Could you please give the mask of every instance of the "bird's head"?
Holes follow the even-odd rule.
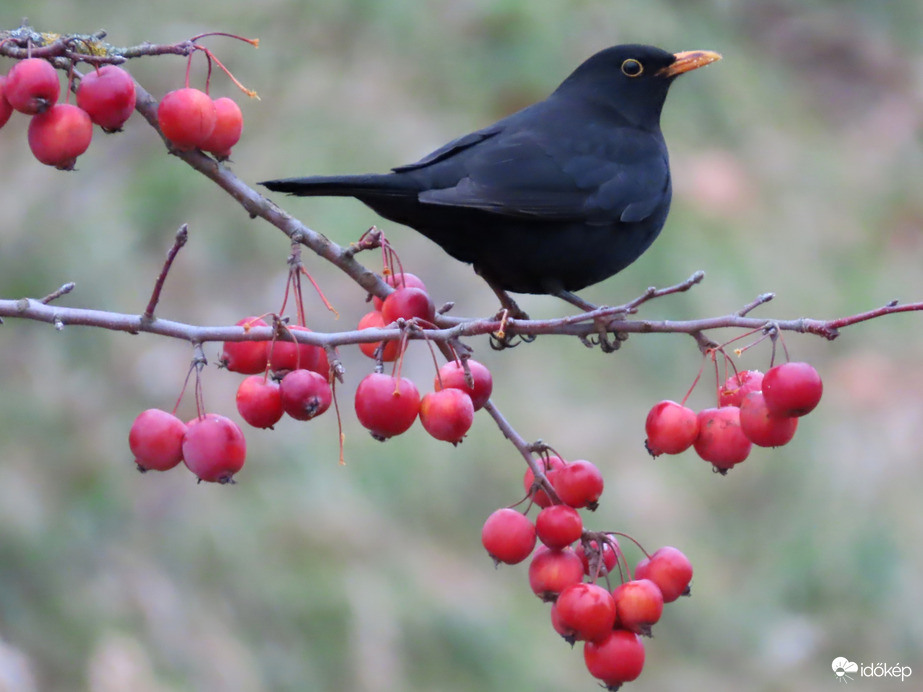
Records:
[[[558,88],[554,93],[587,100],[615,110],[629,122],[637,126],[659,128],[660,113],[670,84],[679,75],[721,59],[721,54],[709,51],[687,51],[674,54],[652,46],[631,44],[612,47],[596,53],[579,66]]]

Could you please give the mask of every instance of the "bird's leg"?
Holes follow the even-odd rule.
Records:
[[[476,273],[480,275],[499,299],[501,304],[501,310],[496,314],[502,321],[504,329],[499,335],[491,334],[491,346],[497,350],[513,347],[517,345],[509,335],[505,334],[505,327],[508,319],[529,320],[528,314],[523,311],[509,294],[492,280],[475,268]],[[534,341],[535,336],[527,335],[518,335],[523,342]]]
[[[609,322],[611,318],[597,317],[594,321],[598,337],[598,344],[603,352],[610,353],[618,349],[622,341],[627,340],[627,334],[613,333],[614,341],[609,338]],[[562,289],[558,289],[551,294],[587,312],[595,311],[599,307],[581,298],[572,292]],[[589,346],[597,345],[584,337],[584,343]]]

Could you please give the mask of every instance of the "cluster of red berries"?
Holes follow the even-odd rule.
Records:
[[[159,126],[165,137],[178,149],[185,151],[199,149],[211,153],[220,161],[229,159],[232,147],[240,140],[243,127],[242,113],[235,101],[226,97],[212,99],[207,93],[187,86],[167,93],[160,102],[157,113]]]
[[[355,412],[360,423],[381,441],[407,431],[419,417],[423,428],[436,439],[458,444],[470,430],[475,412],[489,401],[493,384],[489,368],[472,359],[450,361],[441,367],[434,379],[434,390],[421,397],[415,383],[398,373],[385,374],[381,365],[393,344],[396,352],[395,359],[402,354],[402,342],[359,344],[364,353],[376,359],[380,367],[359,382],[355,396]],[[298,343],[292,335],[310,330],[301,324],[280,329],[281,339],[224,342],[219,364],[230,371],[246,375],[236,393],[237,410],[246,423],[258,428],[271,428],[286,414],[297,420],[308,421],[326,412],[332,404],[331,369],[327,350],[319,345]],[[140,470],[168,470],[183,460],[201,480],[228,483],[244,463],[243,437],[235,423],[209,413],[186,424],[168,412],[151,409],[138,416],[130,434],[130,445]],[[409,274],[397,277],[389,275],[387,280],[397,287],[384,301],[376,299],[378,326],[386,326],[402,320],[432,320],[435,312],[421,280]],[[234,427],[233,435],[228,431],[227,442],[236,445],[225,463],[222,450],[201,442],[202,456],[188,458],[185,437],[203,435],[196,421],[220,419],[224,428]],[[260,317],[250,316],[236,322],[246,330],[270,325]]]
[[[786,444],[793,438],[800,418],[813,410],[821,399],[823,388],[821,379],[814,367],[805,362],[787,362],[770,369],[765,375],[757,370],[734,373],[718,390],[718,407],[705,409],[697,413],[682,404],[667,400],[656,404],[648,414],[646,422],[646,446],[651,455],[678,454],[692,446],[701,458],[711,463],[715,470],[723,474],[747,458],[753,444],[765,447],[778,447]]]
[[[418,416],[425,430],[434,438],[458,444],[472,426],[474,413],[488,401],[492,390],[492,375],[485,365],[467,358],[467,368],[471,378],[469,383],[464,367],[459,361],[451,361],[441,367],[434,381],[434,391],[420,397],[418,389],[410,379],[378,372],[368,375],[360,382],[356,393],[355,408],[359,421],[378,439],[383,440],[408,430]],[[431,325],[435,315],[434,304],[422,279],[408,272],[387,274],[385,281],[396,289],[383,300],[375,297],[372,310],[359,320],[358,330],[381,328],[401,321]],[[360,350],[369,357],[381,362],[394,362],[402,355],[402,341],[360,343]]]
[[[60,85],[58,71],[47,61],[40,58],[28,58],[16,63],[5,77],[0,77],[0,128],[5,124],[14,110],[32,116],[28,129],[28,143],[33,154],[41,163],[65,170],[73,170],[77,158],[87,150],[91,142],[94,122],[107,132],[119,131],[135,108],[135,83],[128,73],[115,65],[106,65],[93,70],[81,79],[76,92],[77,105],[59,103]]]
[[[224,483],[232,482],[234,476],[243,466],[246,454],[246,442],[242,431],[235,422],[223,416],[212,413],[201,415],[185,423],[173,414],[159,409],[148,409],[137,416],[129,432],[129,444],[139,471],[164,471],[174,468],[182,461],[201,481]]]
[[[554,503],[544,490],[536,486],[531,470],[526,473],[524,483],[532,502],[541,508],[534,523],[524,514],[511,508],[499,509],[489,516],[482,529],[482,544],[496,563],[516,564],[532,556],[528,572],[530,587],[543,601],[551,603],[551,625],[568,643],[584,642],[584,661],[589,672],[611,691],[640,676],[645,658],[645,647],[641,635],[650,636],[652,626],[660,619],[664,605],[690,593],[692,565],[680,550],[665,546],[638,562],[632,579],[625,557],[614,534],[591,533],[585,530],[578,508],[595,508],[603,489],[603,478],[594,464],[581,460],[568,463],[556,455],[541,459],[545,475],[561,503]],[[608,575],[618,572],[622,577],[618,586],[611,588]],[[608,586],[597,583],[601,576]],[[536,539],[543,544],[536,549]]]

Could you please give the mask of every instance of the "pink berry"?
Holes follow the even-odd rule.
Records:
[[[725,474],[730,468],[746,459],[751,449],[751,442],[740,429],[740,410],[736,407],[729,406],[720,408],[711,408],[700,411],[698,415],[699,427],[699,434],[694,443],[695,450],[702,459],[711,463],[716,471]]]
[[[50,165],[62,170],[73,170],[77,157],[86,151],[92,139],[92,122],[86,112],[74,105],[65,103],[54,105],[48,109],[32,117],[28,129],[28,142],[33,155],[43,164]]]
[[[492,558],[498,563],[516,564],[526,559],[534,549],[536,537],[534,527],[526,516],[510,508],[501,508],[492,513],[485,522],[482,529],[482,544]]]
[[[98,124],[105,132],[114,132],[120,130],[133,112],[136,101],[135,82],[126,71],[115,65],[104,65],[98,69],[89,71],[81,80],[76,93],[77,105],[88,113],[93,123]]]
[[[139,470],[146,471],[151,470],[164,471],[174,467],[182,460],[182,441],[187,428],[186,424],[174,415],[159,409],[148,409],[137,416],[129,432],[129,445]]]
[[[234,475],[243,467],[246,454],[246,444],[245,439],[238,425],[226,417],[216,414],[207,414],[189,421],[182,445],[183,459],[186,465],[201,481],[223,483],[232,483]]]
[[[646,446],[650,454],[655,457],[663,453],[670,454],[678,454],[690,448],[698,435],[699,429],[696,413],[691,409],[673,401],[665,400],[655,405],[650,411],[646,419],[645,428],[647,436]]]
[[[231,149],[240,139],[243,127],[243,119],[241,111],[236,102],[226,96],[214,100],[216,112],[216,123],[212,132],[201,145],[202,149],[213,154],[222,161],[230,157]]]
[[[474,416],[474,409],[470,396],[460,389],[444,389],[440,391],[427,393],[421,400],[419,416],[421,423],[426,431],[436,439],[456,444],[460,443],[472,425]]]
[[[284,412],[280,388],[278,383],[261,375],[251,375],[243,380],[237,389],[236,400],[237,408],[242,418],[249,424],[258,428],[272,428],[281,418]]]
[[[763,381],[763,392],[768,409],[772,415],[786,417],[799,417],[810,413],[818,404],[822,396],[823,388],[821,379],[815,368],[806,362],[789,362],[773,367],[767,372]]]
[[[440,368],[438,377],[434,379],[434,386],[437,390],[443,388],[452,388],[459,389],[467,393],[471,398],[475,411],[480,410],[489,399],[492,392],[492,375],[486,366],[474,360],[469,358],[467,362],[474,386],[469,386],[466,380],[464,368],[458,361],[450,361]]]
[[[764,394],[758,391],[747,394],[740,406],[740,422],[741,430],[750,441],[757,445],[765,447],[775,447],[787,444],[793,437],[796,431],[798,423],[798,418],[792,417],[778,417],[771,414],[765,402]]]
[[[7,74],[4,92],[5,98],[11,107],[20,112],[32,115],[44,112],[56,104],[60,93],[60,84],[57,71],[48,61],[40,58],[30,58],[17,62]]]
[[[201,147],[208,139],[215,127],[217,116],[215,105],[211,98],[200,90],[187,87],[169,92],[163,98],[158,107],[158,124],[165,137],[179,150],[189,150]]]

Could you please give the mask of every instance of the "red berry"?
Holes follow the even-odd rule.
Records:
[[[618,560],[618,556],[609,541],[613,541],[618,545],[613,536],[609,536],[609,540],[603,543],[602,558],[602,565],[599,565],[599,570],[597,575],[595,569],[597,564],[592,561],[598,561],[600,555],[597,541],[593,540],[589,542],[590,549],[587,551],[582,543],[576,547],[575,551],[583,565],[585,575],[589,576],[594,579],[598,576],[603,576],[611,572],[616,566]]]
[[[482,544],[492,558],[498,563],[516,564],[526,559],[531,553],[534,548],[536,539],[534,527],[526,516],[510,508],[501,508],[492,513],[485,522],[482,529]]]
[[[663,610],[664,598],[658,586],[652,581],[648,579],[637,579],[620,584],[612,593],[617,607],[619,627],[642,635],[651,636],[651,628],[660,618]]]
[[[473,381],[473,386],[469,386],[466,381],[464,368],[459,361],[450,361],[440,368],[438,377],[434,378],[434,386],[436,390],[443,388],[450,388],[459,389],[467,393],[471,398],[475,411],[480,410],[489,399],[492,392],[492,376],[487,367],[476,361],[469,358],[467,362]]]
[[[284,413],[279,383],[260,375],[251,375],[243,380],[237,389],[236,400],[237,408],[242,418],[250,425],[259,428],[272,428],[281,418]]]
[[[689,587],[693,574],[692,565],[686,556],[679,550],[673,547],[667,546],[656,550],[649,558],[645,558],[638,563],[635,569],[635,579],[648,579],[656,584],[660,590],[665,603],[673,602],[681,596],[688,595],[690,591]]]
[[[230,157],[232,147],[237,144],[241,136],[243,127],[243,118],[240,108],[231,98],[222,97],[214,100],[216,112],[216,121],[214,129],[201,145],[202,149],[211,153],[219,160],[224,160]]]
[[[535,594],[545,601],[553,601],[557,595],[570,585],[580,583],[583,577],[583,567],[579,558],[573,550],[569,548],[554,550],[541,545],[536,551],[529,566],[529,578],[530,586]]]
[[[136,103],[135,82],[126,71],[115,65],[105,65],[100,68],[89,72],[81,80],[76,93],[77,105],[88,113],[93,123],[98,124],[105,132],[114,132],[120,130],[133,111]]]
[[[286,340],[278,339],[269,347],[269,361],[271,369],[277,373],[299,369],[311,370],[325,377],[328,373],[328,368],[325,351],[321,346],[299,343],[293,340]],[[307,332],[312,331],[305,326],[297,325],[288,326],[288,332]]]
[[[573,639],[585,641],[598,641],[604,639],[612,630],[616,620],[617,608],[615,600],[608,590],[595,584],[576,583],[561,591],[553,607],[556,611],[559,624]]]
[[[763,382],[763,392],[766,404],[771,414],[784,417],[799,417],[810,413],[820,401],[823,390],[821,378],[813,366],[804,362],[790,362],[773,367],[767,372]]]
[[[358,324],[358,329],[360,330],[372,328],[377,329],[383,328],[385,324],[382,313],[376,310],[368,313],[361,318]],[[400,344],[398,340],[392,340],[385,343],[381,358],[382,362],[392,362],[396,360],[399,354]],[[378,349],[383,342],[365,342],[359,344],[360,350],[367,356],[371,358],[376,358]]]
[[[250,375],[262,373],[267,369],[269,342],[265,341],[241,341],[239,342],[224,342],[220,362],[222,366],[233,372]],[[247,331],[253,327],[266,327],[270,326],[263,320],[253,316],[244,318],[235,324],[243,327]]]
[[[185,423],[172,414],[158,409],[148,409],[137,416],[131,427],[129,434],[129,445],[139,470],[146,471],[151,470],[164,471],[174,467],[182,460],[182,441],[187,427]]]
[[[542,488],[533,489],[533,485],[535,477],[531,468],[527,468],[524,475],[523,482],[524,490],[531,495],[532,501],[537,505],[542,508],[550,506],[552,503],[546,492]],[[559,457],[554,455],[546,457],[540,457],[537,461],[541,466],[548,480],[553,483],[553,476],[557,470],[563,467],[566,462]]]
[[[749,392],[740,405],[740,424],[742,432],[755,444],[765,447],[775,447],[787,444],[793,437],[796,431],[798,423],[798,418],[792,417],[777,417],[770,414],[762,392]]]
[[[216,482],[224,484],[233,482],[233,477],[244,465],[246,453],[246,441],[238,425],[226,417],[216,414],[208,414],[189,421],[182,445],[183,459],[186,465],[201,481]]]
[[[555,473],[553,484],[555,490],[562,502],[575,508],[586,507],[592,511],[596,509],[598,500],[603,490],[604,481],[601,474],[597,467],[589,461],[577,460],[569,463]]]
[[[355,410],[360,423],[369,430],[376,439],[383,440],[402,433],[409,429],[417,417],[420,407],[420,397],[416,386],[407,378],[400,379],[380,373],[372,373],[364,378],[358,385],[355,397]]]
[[[281,381],[280,386],[281,401],[284,411],[293,418],[304,421],[309,420],[325,412],[332,403],[332,391],[325,377],[313,371],[304,369],[296,369],[288,372]]]
[[[72,170],[76,162],[76,158],[86,151],[92,139],[92,123],[86,112],[76,106],[65,103],[56,105],[32,117],[28,129],[28,142],[33,155],[43,164],[50,165],[62,170]]]
[[[179,150],[191,150],[202,146],[214,129],[217,118],[216,108],[211,98],[200,90],[186,87],[167,93],[160,102],[157,113],[159,126],[165,137]]]
[[[655,457],[663,453],[670,454],[678,454],[691,447],[698,434],[698,422],[696,414],[693,410],[670,400],[665,400],[655,405],[650,411],[647,417],[645,426],[647,437],[646,446],[650,454]]]
[[[564,505],[553,505],[541,510],[537,516],[535,524],[538,537],[548,548],[563,548],[569,546],[580,538],[583,530],[583,524],[579,512],[570,506]]]
[[[0,76],[0,129],[4,126],[9,119],[13,111],[12,107],[7,100],[5,96],[6,82],[6,76]]]
[[[40,58],[30,58],[18,62],[12,67],[7,75],[4,92],[6,100],[12,108],[23,113],[32,115],[43,112],[51,108],[57,102],[60,92],[60,84],[57,71],[48,61]]]
[[[740,412],[738,407],[727,407],[706,409],[699,412],[698,417],[700,432],[694,443],[695,450],[702,459],[711,462],[715,470],[723,474],[732,467],[746,459],[751,449],[751,442],[740,429]]]
[[[408,287],[420,288],[426,292],[426,287],[423,281],[417,275],[407,272],[400,273],[384,275],[384,281],[393,288]],[[384,301],[376,296],[373,296],[373,305],[376,310],[381,311]]]
[[[427,322],[432,322],[435,317],[435,308],[432,301],[427,292],[423,289],[411,287],[399,287],[384,300],[381,312],[385,326],[401,318],[408,320],[418,318]]]
[[[750,370],[736,373],[730,376],[723,385],[719,388],[718,395],[718,399],[719,407],[728,406],[740,406],[745,396],[752,391],[760,391],[764,374],[757,370]]]
[[[640,637],[636,634],[627,630],[616,629],[611,631],[605,638],[597,642],[586,642],[584,650],[584,657],[586,666],[592,676],[601,680],[611,690],[615,690],[624,683],[634,680],[639,676],[643,668],[645,657],[644,645]]]
[[[420,421],[426,431],[436,439],[458,444],[465,436],[473,423],[474,409],[471,399],[464,391],[457,389],[445,389],[440,391],[428,393],[422,399],[420,406]]]

